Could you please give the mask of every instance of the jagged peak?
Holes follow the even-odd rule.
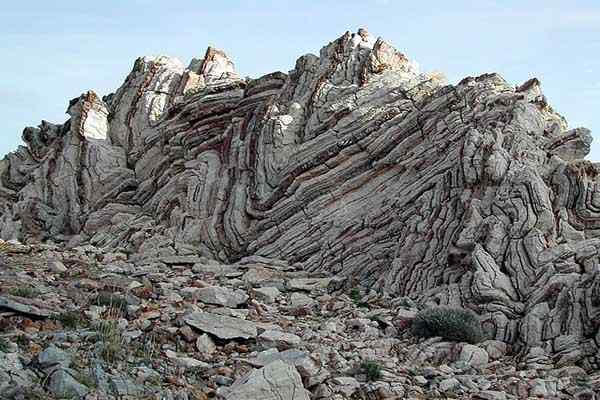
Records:
[[[307,54],[299,58],[296,63],[295,71],[313,68],[317,64],[322,73],[335,84],[349,83],[362,85],[366,84],[371,76],[379,74],[387,70],[395,70],[409,78],[414,78],[420,75],[418,64],[408,59],[408,57],[382,38],[371,35],[366,28],[359,28],[355,34],[347,31],[335,40],[322,47],[318,56]]]
[[[94,91],[90,90],[76,99],[71,100],[67,112],[71,117],[71,129],[82,137],[89,139],[106,139],[108,132],[108,110],[106,105]]]

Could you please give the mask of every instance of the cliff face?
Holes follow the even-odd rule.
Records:
[[[319,56],[303,55],[288,74],[278,72],[248,80],[240,79],[225,53],[209,47],[203,59],[193,61],[188,68],[167,57],[139,58],[118,92],[101,99],[91,91],[70,102],[68,112],[72,118],[63,125],[43,123],[22,133],[26,146],[7,156],[0,165],[1,237],[28,241],[49,239],[127,249],[141,260],[166,255],[197,253],[229,263],[249,255],[283,259],[313,271],[325,270],[348,276],[355,284],[441,304],[458,304],[478,310],[493,337],[510,342],[555,349],[572,335],[580,356],[594,365],[600,321],[600,280],[598,270],[600,243],[600,167],[583,159],[589,150],[591,133],[583,128],[568,130],[566,121],[549,106],[535,78],[516,88],[494,73],[466,79],[448,86],[440,75],[420,73],[415,65],[387,43],[361,30],[356,34],[347,33],[322,49]]]

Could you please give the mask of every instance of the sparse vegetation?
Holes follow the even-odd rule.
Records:
[[[109,319],[105,320],[99,321],[93,326],[98,335],[97,337],[99,345],[99,354],[103,359],[109,363],[113,363],[122,357],[125,344],[121,330],[116,320]]]
[[[353,288],[352,290],[351,288],[349,295],[350,299],[354,302],[357,307],[368,307],[368,303],[362,301],[362,296],[360,290],[357,288]]]
[[[357,288],[352,288],[349,294],[350,299],[354,302],[356,303],[360,302],[361,298],[360,290]]]
[[[65,328],[70,329],[75,329],[86,326],[87,322],[80,312],[72,311],[68,311],[55,315],[53,318],[61,323]]]
[[[104,292],[97,295],[92,304],[99,306],[105,306],[117,311],[120,313],[125,311],[127,306],[127,301],[123,296],[113,293],[108,292]]]
[[[0,254],[4,254],[10,252],[12,246],[10,244],[3,240],[0,240]]]
[[[29,346],[30,340],[24,335],[17,335],[19,336],[15,336],[13,340],[19,346],[24,348],[25,347]]]
[[[429,338],[438,336],[448,340],[472,343],[477,343],[483,340],[483,332],[477,314],[467,309],[446,307],[434,307],[419,311],[412,323],[411,330],[412,334],[418,337]]]
[[[146,336],[143,341],[137,343],[137,344],[134,348],[134,355],[142,360],[149,365],[159,352],[160,351],[158,341],[157,343],[156,335],[152,333]]]
[[[9,347],[9,342],[5,339],[1,337],[0,338],[0,352],[7,352]]]
[[[198,87],[187,90],[184,94],[184,98],[187,99],[188,99],[201,92],[204,88],[205,87],[200,86]]]
[[[80,372],[79,371],[76,376],[77,381],[89,388],[96,388],[96,383],[95,379],[91,376],[91,374]]]
[[[9,294],[14,296],[26,298],[33,298],[39,295],[40,294],[39,290],[33,287],[27,286],[17,286],[19,287],[14,287],[9,290]]]
[[[360,367],[362,372],[364,372],[366,376],[368,381],[376,381],[382,377],[382,368],[377,362],[373,361],[364,361]]]

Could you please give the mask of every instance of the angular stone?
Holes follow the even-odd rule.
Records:
[[[221,339],[234,339],[238,338],[243,339],[256,338],[257,334],[257,329],[256,324],[246,320],[205,312],[195,312],[184,317],[184,321],[189,325],[204,332],[209,333]]]
[[[57,397],[82,398],[89,392],[89,388],[79,382],[68,372],[62,369],[58,369],[50,374],[48,386],[48,390]]]
[[[295,369],[282,361],[275,361],[260,369],[253,371],[244,378],[236,382],[231,386],[231,390],[224,396],[226,400],[254,400],[258,399],[265,400],[310,400],[309,392],[305,390],[302,384],[301,377]]]
[[[41,305],[34,301],[27,299],[21,298],[14,296],[4,295],[0,295],[0,309],[4,308],[15,311],[22,314],[31,315],[37,317],[49,317],[53,313],[51,310],[43,308]]]
[[[193,358],[180,355],[172,351],[168,350],[165,353],[166,356],[174,361],[180,366],[186,368],[203,368],[208,369],[211,365],[207,363]]]
[[[311,291],[317,289],[326,289],[331,282],[331,278],[295,278],[297,279],[292,279],[287,282],[287,286],[288,290],[294,290]]]
[[[252,289],[252,292],[256,300],[269,304],[275,302],[277,298],[281,295],[281,293],[278,288],[274,287],[262,287],[258,288]]]
[[[274,347],[280,350],[286,350],[298,346],[301,342],[301,338],[298,336],[293,334],[275,330],[268,330],[258,335],[257,342],[264,348],[272,348]]]
[[[473,399],[476,400],[504,400],[507,398],[505,393],[500,391],[488,390],[483,390],[473,395]]]
[[[469,344],[465,344],[462,348],[458,358],[458,361],[462,362],[469,366],[476,368],[480,368],[486,365],[489,361],[489,357],[486,351],[479,347]]]
[[[67,368],[70,366],[72,358],[70,354],[65,351],[58,348],[52,345],[43,351],[38,355],[38,361],[41,367],[46,369],[51,368],[56,368],[58,367]]]
[[[497,360],[502,358],[508,351],[507,344],[503,342],[495,340],[488,340],[479,344],[479,347],[483,348],[487,353],[491,360]]]
[[[302,293],[301,293],[296,292],[291,294],[290,299],[290,303],[292,307],[300,307],[307,306],[311,307],[317,303],[314,299],[307,295]]]
[[[48,263],[48,269],[56,273],[63,273],[67,271],[66,267],[61,261],[57,260],[49,260]]]
[[[335,393],[340,393],[347,397],[351,397],[355,393],[357,392],[360,387],[360,383],[356,379],[352,377],[346,377],[342,376],[340,377],[336,377],[332,379],[333,386],[332,389]]]
[[[445,393],[445,392],[453,390],[459,386],[460,386],[460,382],[455,378],[449,378],[441,381],[438,386],[440,391]]]
[[[209,356],[213,354],[216,350],[216,346],[212,339],[211,339],[209,335],[205,334],[199,336],[196,341],[196,347],[199,352],[204,355]]]
[[[221,306],[234,308],[244,303],[248,300],[248,296],[241,291],[234,291],[230,289],[216,286],[211,286],[209,287],[201,288],[195,291],[195,296],[202,302],[209,304],[221,305]]]

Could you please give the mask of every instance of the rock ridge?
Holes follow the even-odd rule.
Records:
[[[139,58],[118,91],[101,99],[92,90],[71,101],[67,111],[71,118],[62,125],[45,122],[23,131],[24,144],[0,161],[0,237],[29,243],[52,241],[71,247],[84,244],[127,252],[137,262],[164,257],[198,255],[230,264],[251,257],[284,260],[307,271],[342,274],[351,284],[432,304],[460,306],[476,310],[491,337],[525,350],[541,346],[554,354],[569,337],[579,345],[578,361],[591,368],[599,368],[600,284],[598,269],[600,242],[600,204],[599,166],[584,159],[591,143],[591,132],[584,128],[569,129],[566,120],[552,109],[535,78],[515,88],[496,73],[466,78],[455,85],[447,84],[440,73],[426,74],[385,41],[362,30],[347,33],[323,47],[318,55],[301,55],[290,73],[275,72],[256,79],[240,79],[225,52],[209,47],[203,57],[187,66],[166,56]]]

